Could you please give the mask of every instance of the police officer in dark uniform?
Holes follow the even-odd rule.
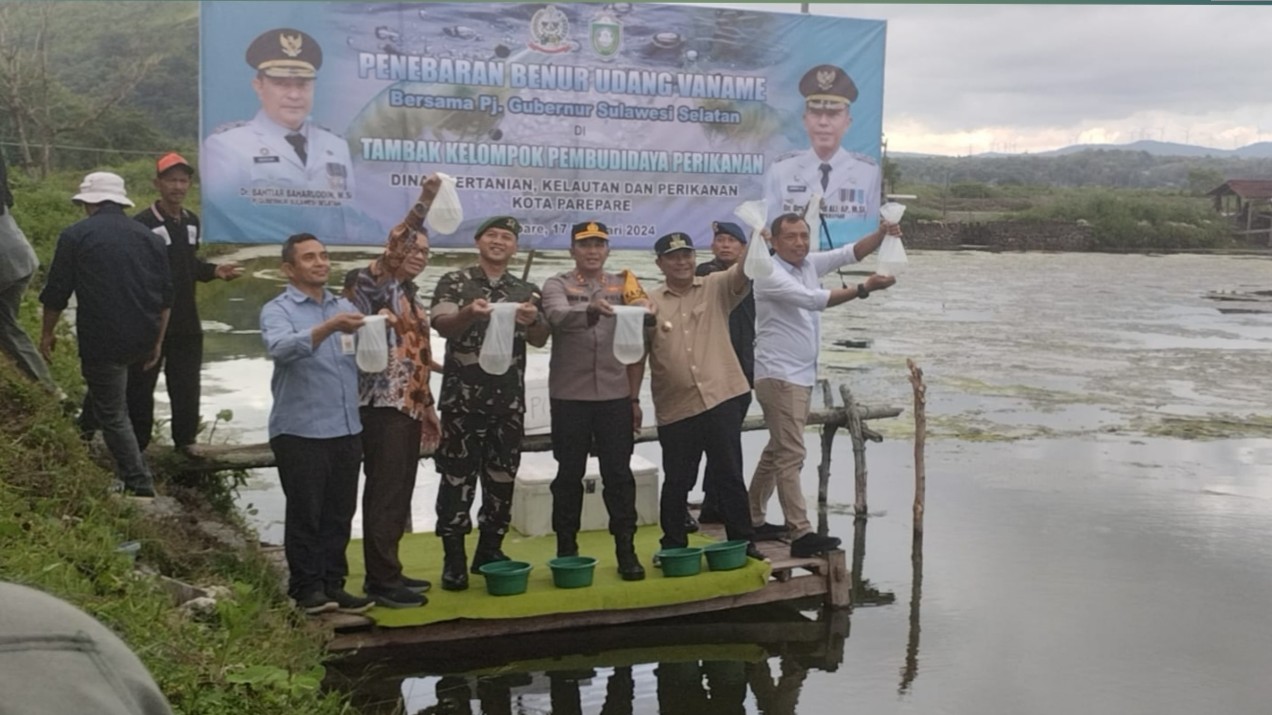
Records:
[[[350,199],[353,193],[352,168],[347,141],[308,120],[313,103],[315,79],[324,59],[321,48],[313,37],[298,29],[280,28],[267,31],[256,38],[246,50],[246,63],[258,72],[251,83],[261,103],[261,109],[252,120],[220,126],[206,139],[202,159],[204,184],[213,187],[233,187],[235,191],[258,187],[279,187],[331,192],[336,199]]]
[[[818,65],[809,70],[801,79],[799,89],[805,100],[803,120],[811,145],[809,149],[792,152],[777,158],[765,179],[765,194],[770,218],[786,213],[804,213],[814,195],[821,195],[821,215],[833,237],[837,228],[846,223],[856,223],[873,230],[881,197],[880,170],[874,159],[866,155],[847,151],[842,146],[843,137],[851,125],[851,104],[857,100],[858,89],[850,76],[842,69],[833,65]]]

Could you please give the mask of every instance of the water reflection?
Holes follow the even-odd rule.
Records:
[[[440,643],[356,655],[331,666],[331,685],[354,690],[355,704],[365,713],[471,713],[475,715],[522,712],[688,715],[745,713],[748,701],[768,715],[796,712],[802,684],[810,671],[835,672],[842,663],[851,621],[846,610],[801,611],[791,606],[767,606],[624,626],[499,638],[497,648],[488,641]]]
[[[752,607],[621,626],[519,635],[395,647],[355,653],[333,663],[329,671],[329,686],[352,691],[356,706],[364,713],[450,714],[485,715],[544,712],[565,715],[576,713],[686,715],[731,715],[755,711],[767,715],[795,715],[805,681],[814,673],[836,673],[843,664],[851,623],[848,609],[826,609],[816,597],[804,601]],[[894,604],[895,594],[876,588],[863,576],[868,519],[855,519],[853,553],[854,607]],[[911,632],[903,674],[902,692],[917,677],[919,587],[911,593]],[[920,536],[914,541],[915,584],[921,583],[922,543]]]

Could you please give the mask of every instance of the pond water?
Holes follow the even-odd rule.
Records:
[[[828,527],[854,549],[853,566],[863,579],[851,615],[769,608],[654,624],[393,654],[391,659],[342,667],[364,707],[385,712],[564,713],[841,713],[1266,713],[1272,694],[1272,612],[1272,313],[1223,313],[1208,291],[1272,289],[1272,261],[1265,257],[914,252],[896,287],[825,313],[822,377],[849,384],[860,402],[906,407],[902,418],[872,423],[886,439],[869,447],[871,518],[853,530],[850,443],[836,440]],[[264,441],[271,369],[257,331],[258,307],[280,289],[275,247],[246,250],[247,278],[200,287],[201,312],[208,327],[203,413],[233,409],[233,421],[218,425],[213,440]],[[923,548],[912,558],[913,427],[906,357],[923,367],[928,385],[927,507]],[[282,497],[272,470],[257,470],[240,498],[265,541],[281,541]],[[431,529],[434,476],[425,460],[414,508],[416,530]],[[419,282],[427,294],[442,272],[473,260],[471,253],[439,254]],[[631,267],[647,282],[658,276],[650,256],[625,252],[611,256],[610,268]],[[538,282],[570,265],[565,254],[540,254],[530,275]],[[811,433],[805,492],[815,494],[816,438]],[[748,470],[763,446],[763,436],[749,432],[744,439]],[[333,281],[371,254],[339,254]],[[839,340],[870,341],[867,350],[838,347]],[[657,462],[657,446],[646,444],[636,451]]]

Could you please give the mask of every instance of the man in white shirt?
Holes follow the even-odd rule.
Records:
[[[899,236],[899,227],[882,221],[879,229],[858,241],[834,250],[810,253],[810,226],[796,214],[782,214],[771,225],[774,269],[771,275],[754,281],[757,322],[755,353],[755,393],[763,412],[771,437],[760,458],[749,489],[751,519],[759,537],[779,535],[783,528],[766,523],[765,508],[774,491],[778,493],[794,557],[806,557],[836,549],[841,540],[813,533],[800,485],[800,476],[805,456],[803,433],[809,409],[812,388],[817,378],[817,359],[821,343],[820,330],[821,310],[856,299],[866,299],[871,291],[886,289],[896,281],[894,277],[874,274],[855,286],[828,290],[821,287],[819,277],[844,265],[855,263],[877,250],[886,231]]]

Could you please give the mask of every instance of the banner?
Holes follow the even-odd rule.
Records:
[[[201,5],[201,176],[206,239],[211,242],[279,243],[293,233],[309,232],[332,244],[380,244],[415,202],[421,181],[433,171],[454,175],[466,219],[452,235],[431,234],[434,247],[471,246],[478,223],[490,216],[509,214],[522,222],[521,248],[567,248],[571,224],[589,219],[608,223],[613,249],[650,249],[658,235],[685,231],[701,246],[710,245],[712,221],[735,220],[732,210],[744,201],[765,198],[771,219],[819,197],[832,245],[853,241],[877,226],[885,23],[878,21],[647,3],[572,4],[205,2]]]

